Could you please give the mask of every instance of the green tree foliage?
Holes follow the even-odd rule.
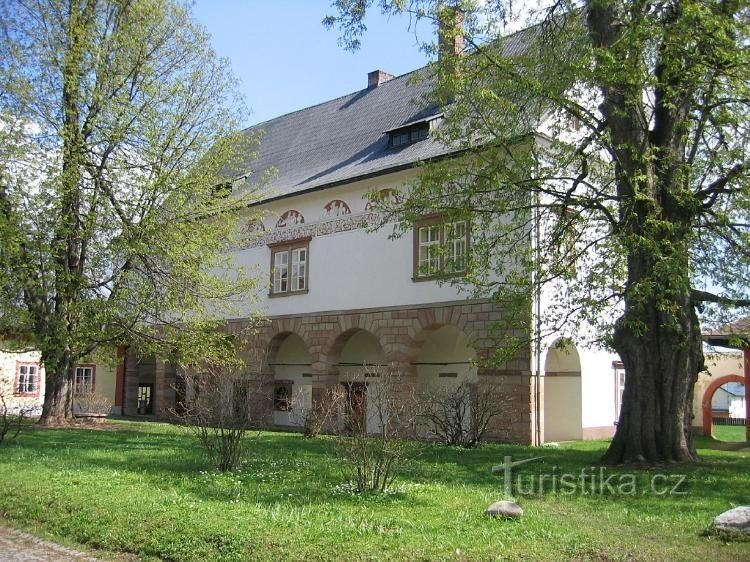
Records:
[[[466,279],[490,295],[528,311],[533,295],[543,301],[544,329],[549,333],[567,325],[566,332],[613,347],[623,360],[627,375],[622,410],[615,437],[605,459],[609,462],[696,459],[691,433],[693,387],[703,363],[699,314],[725,314],[750,305],[750,186],[748,182],[748,110],[750,106],[749,8],[747,2],[699,0],[550,2],[528,15],[529,28],[507,35],[504,24],[517,21],[513,3],[499,0],[446,2],[419,0],[339,0],[333,4],[338,12],[323,23],[340,26],[344,46],[357,48],[367,9],[375,5],[390,13],[404,12],[443,24],[443,38],[463,37],[467,51],[460,56],[444,48],[428,73],[436,84],[434,101],[444,106],[445,118],[436,135],[463,156],[426,165],[402,204],[391,208],[405,230],[424,214],[437,212],[474,222],[472,260]]]
[[[247,302],[254,282],[236,272],[224,256],[232,241],[237,213],[248,204],[253,189],[244,197],[227,196],[220,177],[240,157],[246,158],[253,148],[237,132],[242,109],[228,65],[211,50],[207,33],[191,19],[190,8],[181,2],[160,0],[1,0],[0,11],[0,330],[41,351],[47,377],[42,423],[64,423],[71,416],[71,370],[76,361],[102,347],[127,343],[146,353],[168,354],[185,362],[227,355],[215,318],[240,301]]]

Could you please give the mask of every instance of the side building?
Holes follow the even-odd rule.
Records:
[[[34,417],[41,414],[45,390],[45,370],[39,352],[35,350],[11,351],[10,347],[0,342],[0,394],[8,413],[17,414],[22,412],[26,415]],[[81,411],[81,406],[89,395],[95,395],[99,403],[112,403],[110,414],[119,415],[122,411],[118,403],[116,385],[117,362],[113,356],[110,362],[97,358],[89,358],[76,364],[73,371],[73,391],[74,411]]]

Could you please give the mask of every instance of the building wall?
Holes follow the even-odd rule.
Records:
[[[31,351],[19,353],[0,351],[0,390],[10,411],[15,413],[22,409],[33,415],[40,415],[44,397],[44,389],[45,379],[44,368],[40,360],[40,355],[38,351]],[[35,364],[38,368],[37,390],[32,394],[25,396],[17,395],[16,390],[17,371],[19,363]]]
[[[414,240],[411,231],[395,239],[389,239],[395,225],[388,225],[376,231],[371,230],[376,217],[366,211],[366,193],[383,189],[401,189],[414,172],[400,172],[381,177],[272,202],[263,206],[265,233],[235,253],[236,263],[253,275],[258,275],[262,285],[253,308],[270,317],[304,314],[313,312],[376,308],[449,302],[469,297],[469,293],[447,283],[442,285],[434,281],[413,281]],[[306,294],[276,297],[269,297],[271,250],[267,244],[307,236],[311,237],[309,248],[309,289]],[[276,222],[287,210],[296,210],[304,216],[304,224],[275,229]],[[334,200],[345,200],[352,213],[335,218],[325,217],[325,205]],[[247,317],[251,310],[249,306],[236,317]]]
[[[45,396],[45,370],[38,351],[27,351],[19,353],[0,351],[0,391],[3,395],[10,410],[16,412],[20,409],[25,409],[32,415],[40,415]],[[93,365],[95,369],[95,393],[110,399],[114,405],[115,397],[115,364],[101,360],[97,361],[91,358],[79,361],[79,365]],[[19,363],[37,364],[39,370],[37,390],[31,395],[25,396],[16,394],[17,369]]]

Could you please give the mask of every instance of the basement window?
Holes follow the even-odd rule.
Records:
[[[289,380],[278,380],[274,382],[274,408],[276,411],[289,412],[292,408],[292,391],[293,383]]]

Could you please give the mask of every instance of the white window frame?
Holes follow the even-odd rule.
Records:
[[[414,249],[415,254],[414,265],[414,280],[425,280],[454,275],[459,275],[466,271],[468,255],[470,244],[470,227],[467,221],[452,221],[446,222],[438,216],[416,223]],[[461,234],[456,236],[456,231]]]
[[[27,362],[18,362],[16,369],[16,374],[15,395],[24,396],[37,396],[39,392],[40,383],[39,364]]]
[[[76,365],[74,369],[74,392],[77,394],[87,390],[94,391],[96,382],[96,367],[92,364],[84,364],[80,365]],[[89,372],[90,376],[88,381],[86,381],[86,372]]]

